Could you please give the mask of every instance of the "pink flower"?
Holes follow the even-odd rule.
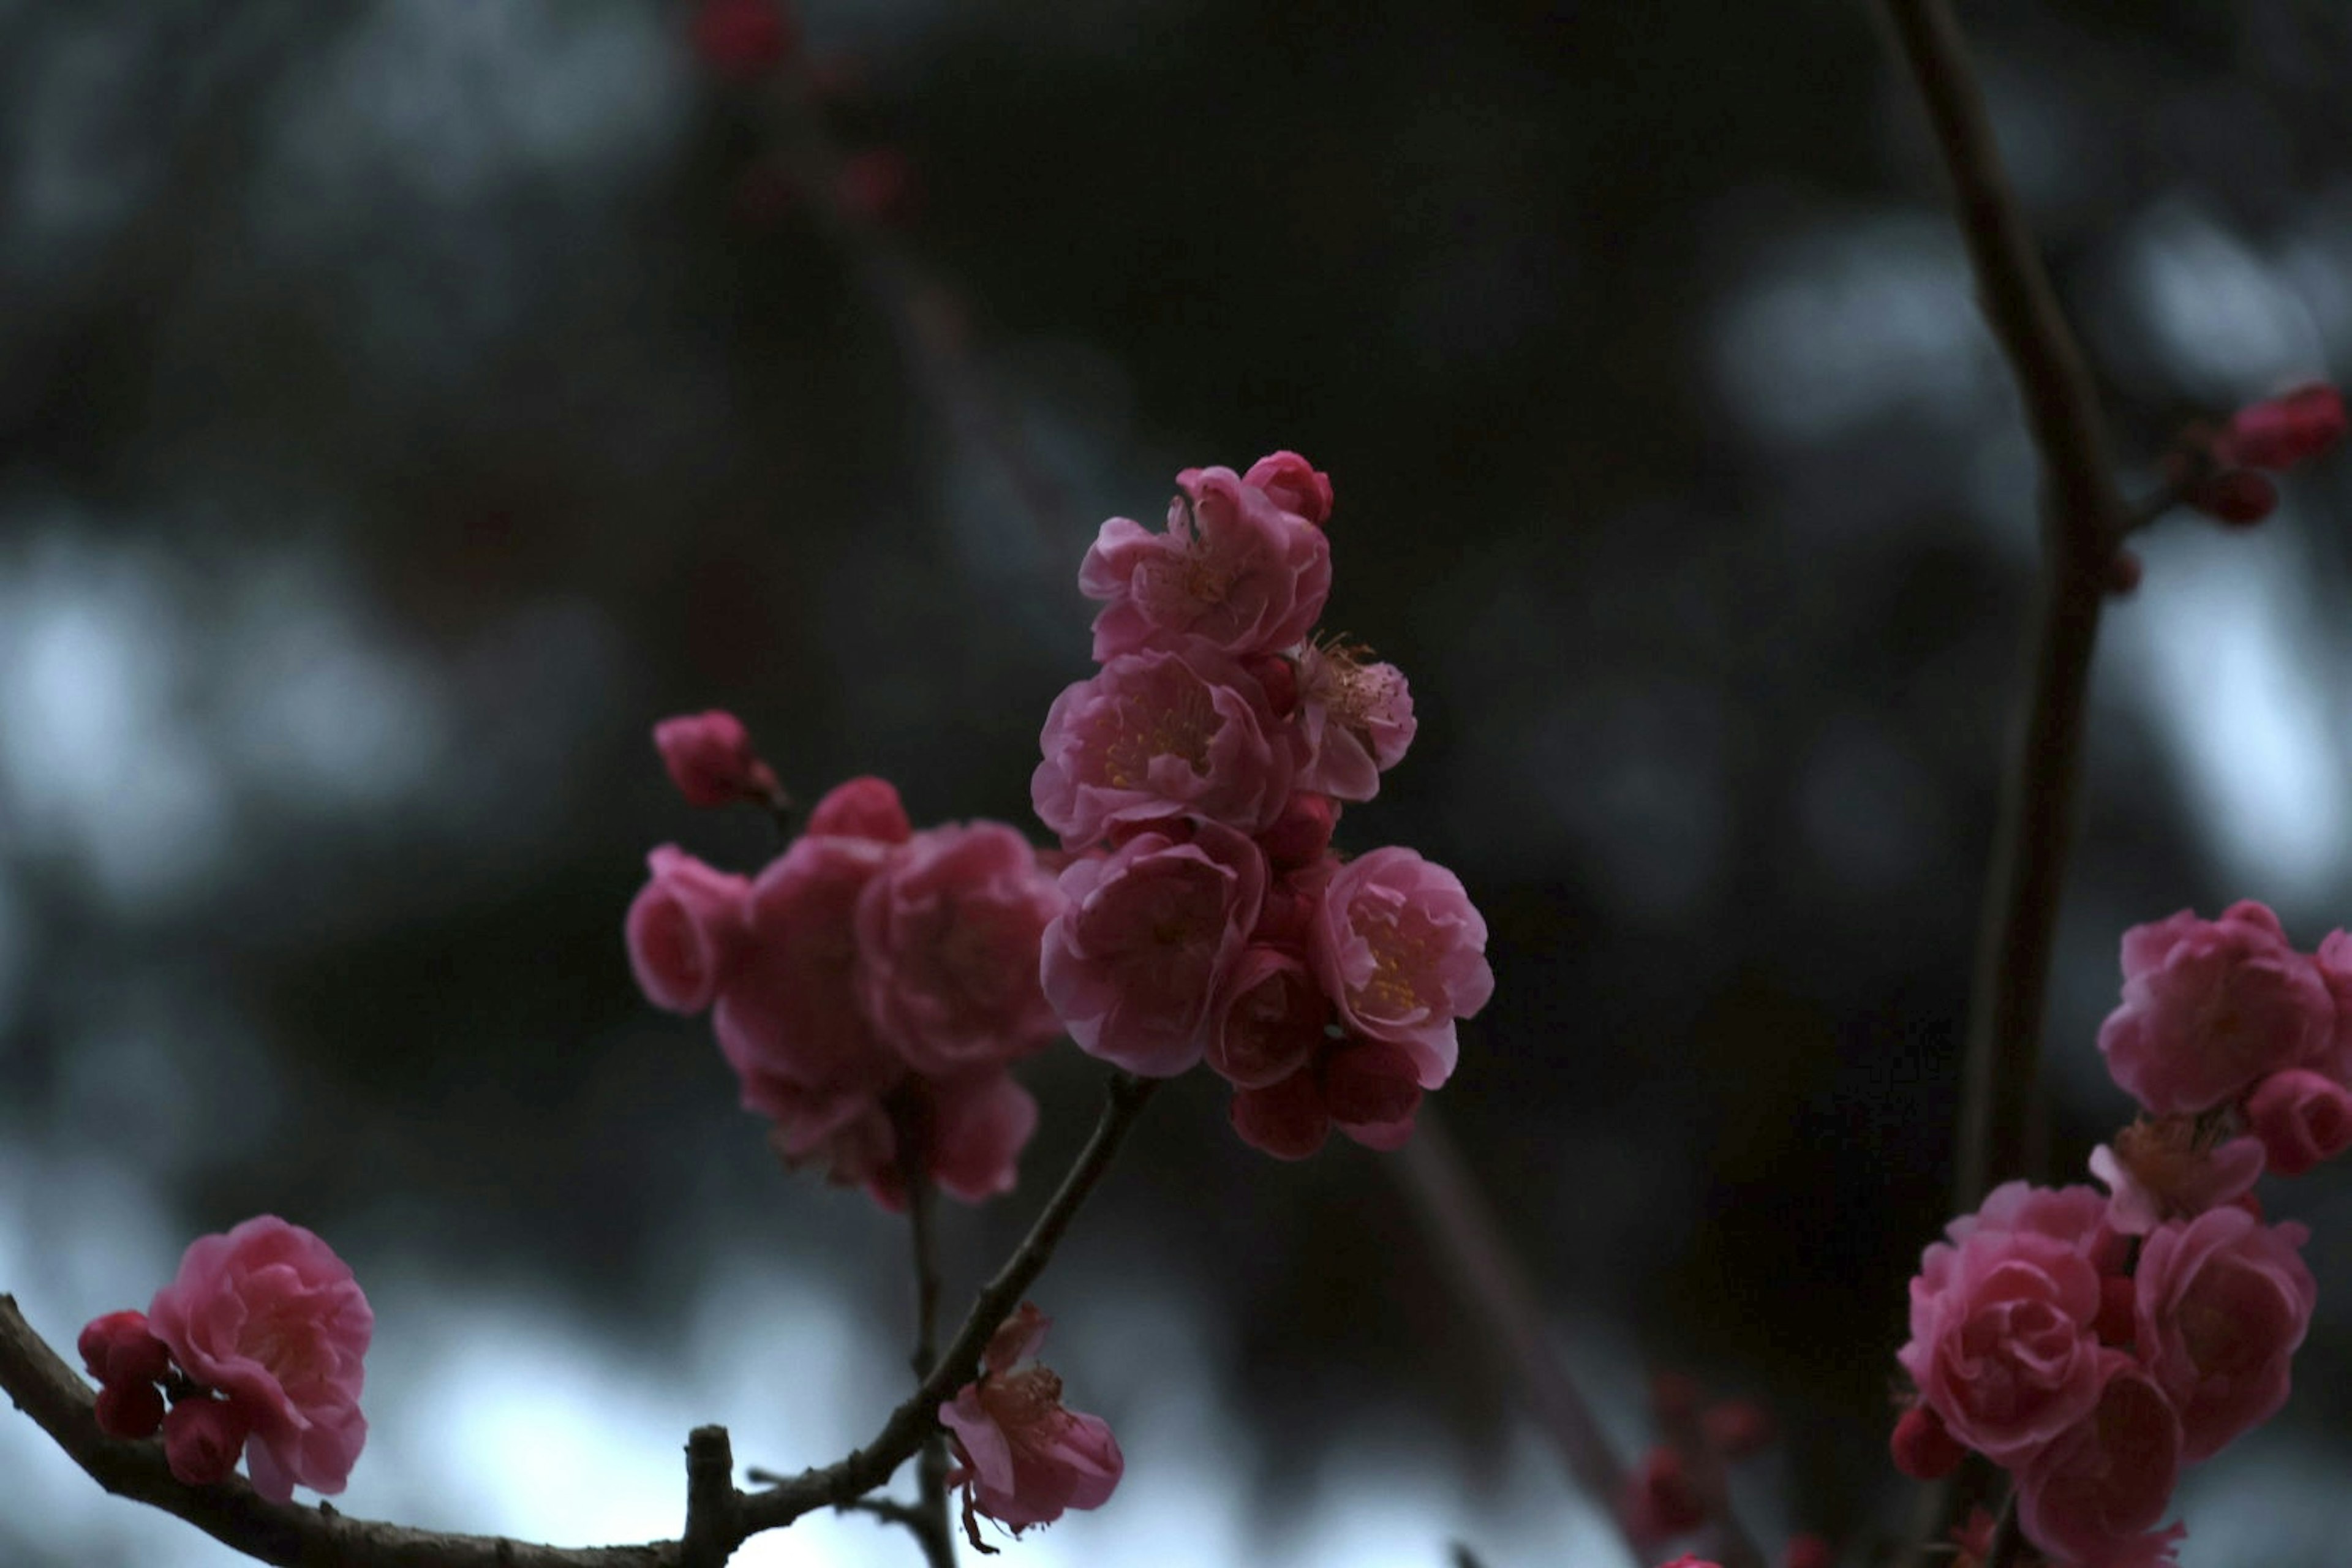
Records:
[[[1017,1179],[1017,1157],[1039,1121],[1037,1103],[1005,1070],[999,1070],[927,1086],[931,1096],[929,1173],[941,1188],[963,1202],[975,1204],[1012,1190]]]
[[[1075,1041],[1087,1052],[1144,1077],[1171,1077],[1199,1061],[1219,1017],[1213,1004],[1259,916],[1267,870],[1257,847],[1231,828],[1206,821],[1191,824],[1188,838],[1156,830],[1138,833],[1103,858],[1075,861],[1060,877],[1066,904],[1044,934],[1042,973],[1045,993]]]
[[[707,808],[746,800],[765,804],[777,797],[781,790],[773,772],[753,752],[746,728],[731,713],[713,710],[698,715],[677,716],[656,724],[654,739],[673,781],[689,805]]]
[[[2137,1121],[2118,1133],[2113,1145],[2098,1145],[2088,1160],[2091,1173],[2109,1188],[2113,1200],[2108,1221],[2116,1232],[2144,1236],[2164,1220],[2191,1216],[2232,1201],[2251,1190],[2265,1167],[2264,1146],[2257,1138],[2239,1137],[2218,1141],[2200,1131],[2196,1117],[2174,1116]]]
[[[747,906],[751,884],[745,878],[719,871],[667,844],[650,852],[651,879],[633,901],[624,925],[631,966],[644,993],[657,1005],[683,1014],[697,1013],[711,1005],[727,973],[740,956],[749,935]]]
[[[2240,1097],[2256,1079],[2284,1068],[2315,1064],[2330,1057],[2338,1024],[2329,988],[2313,960],[2289,948],[2276,917],[2260,903],[2242,900],[2209,923],[2186,910],[2161,922],[2133,927],[2123,937],[2123,1002],[2103,1023],[2097,1041],[2116,1081],[2158,1115],[2196,1114]]]
[[[2101,1346],[2095,1333],[2103,1295],[2097,1257],[2105,1246],[2105,1201],[2090,1188],[2037,1189],[2015,1181],[1995,1190],[1978,1215],[1955,1220],[1948,1229],[1948,1242],[1928,1246],[1910,1289],[1910,1337],[1896,1359],[1917,1384],[1924,1401],[1958,1440],[2008,1466],[2023,1459],[2092,1412],[2120,1353]]]
[[[956,1465],[948,1484],[966,1486],[965,1525],[976,1547],[982,1549],[973,1511],[987,1515],[1017,1533],[1029,1526],[1053,1522],[1067,1509],[1092,1510],[1108,1500],[1123,1472],[1123,1459],[1115,1438],[1101,1418],[1069,1411],[1061,1404],[1061,1379],[1034,1359],[1051,1321],[1025,1301],[992,1338],[984,1352],[982,1375],[938,1408],[938,1418],[949,1430]]]
[[[1040,986],[1040,937],[1063,901],[1056,882],[1041,871],[1028,841],[1002,823],[933,827],[913,837],[865,885],[856,905],[855,927],[859,953],[858,982],[865,1011],[886,1043],[914,1070],[940,1078],[987,1068],[1035,1051],[1059,1035],[1060,1024]]]
[[[943,1081],[911,1076],[887,1099],[858,1094],[810,1095],[779,1085],[770,1143],[789,1168],[821,1162],[832,1185],[862,1185],[879,1205],[895,1213],[906,1208],[907,1192],[900,1154],[902,1128],[914,1127],[926,1142],[921,1160],[929,1177],[952,1196],[973,1205],[1009,1191],[1017,1184],[1017,1157],[1037,1125],[1035,1100],[1002,1068]]]
[[[753,882],[749,898],[750,944],[719,989],[713,1024],[723,1053],[740,1079],[743,1106],[785,1121],[832,1123],[845,1114],[834,1099],[879,1094],[903,1077],[904,1066],[880,1041],[861,1008],[855,912],[865,888],[893,852],[888,846],[866,838],[811,834],[801,837]],[[787,1136],[796,1145],[810,1137],[805,1131]]]
[[[1185,495],[1171,504],[1165,532],[1154,533],[1125,517],[1106,521],[1080,568],[1080,591],[1107,604],[1094,622],[1093,656],[1099,663],[1150,648],[1171,648],[1195,637],[1234,656],[1278,650],[1300,643],[1314,626],[1329,591],[1331,574],[1328,539],[1311,521],[1284,509],[1228,468],[1186,469],[1177,479]]]
[[[902,844],[911,837],[912,827],[896,788],[886,780],[869,775],[849,779],[827,793],[811,811],[805,828],[806,834],[870,839],[884,844]]]
[[[232,1415],[250,1425],[252,1436],[247,1458],[254,1489],[273,1501],[288,1502],[296,1483],[322,1493],[341,1492],[366,1436],[366,1423],[358,1407],[373,1316],[350,1269],[319,1237],[272,1215],[246,1221],[226,1234],[203,1237],[187,1247],[175,1280],[157,1292],[148,1310],[152,1327],[188,1377],[225,1395]],[[165,1420],[168,1454],[173,1420],[213,1423],[181,1440],[191,1453],[206,1453],[226,1440],[224,1415],[180,1417],[178,1408]]]
[[[1032,775],[1032,798],[1037,814],[1071,850],[1094,843],[1118,827],[1193,812],[1254,835],[1275,823],[1289,796],[1298,754],[1293,729],[1275,718],[1262,687],[1233,658],[1200,638],[1185,638],[1175,647],[1117,655],[1091,679],[1070,686],[1054,700],[1041,736],[1044,759]]]
[[[2180,1416],[2183,1462],[2200,1462],[2275,1413],[2288,1396],[2291,1355],[2305,1335],[2316,1295],[2315,1281],[2297,1252],[2309,1233],[2298,1224],[2266,1226],[2242,1208],[2213,1209],[2189,1222],[2166,1226],[2149,1237],[2137,1266],[2138,1345],[2141,1358]]]
[[[1262,490],[1278,508],[1318,527],[1326,523],[1332,509],[1333,492],[1329,478],[1295,452],[1281,450],[1260,458],[1241,477],[1243,485]]]
[[[1423,1089],[1436,1089],[1451,1075],[1457,1055],[1455,1019],[1474,1016],[1492,995],[1493,975],[1484,955],[1487,927],[1454,874],[1404,847],[1380,848],[1340,867],[1330,878],[1310,931],[1309,962],[1348,1026],[1366,1037],[1407,1047],[1418,1065],[1418,1082]]]
[[[1402,672],[1391,664],[1368,661],[1369,649],[1336,642],[1306,648],[1300,656],[1298,678],[1305,734],[1310,761],[1297,776],[1297,788],[1323,792],[1340,801],[1367,802],[1378,794],[1379,775],[1401,761],[1418,730],[1409,688]]]
[[[2028,1540],[2081,1568],[2113,1568],[2158,1563],[2184,1530],[2153,1532],[2169,1504],[2183,1454],[2180,1422],[2164,1394],[2144,1371],[2117,1357],[2099,1389],[2095,1405],[2024,1465],[2017,1481],[2020,1523]]]
[[[1227,978],[1215,1011],[1215,1026],[1206,1047],[1206,1059],[1213,1069],[1239,1089],[1264,1088],[1292,1075],[1325,1046],[1332,1007],[1302,958],[1280,948],[1252,945],[1242,953]]]
[[[2269,1168],[2287,1176],[2300,1175],[2352,1148],[2352,1090],[2309,1069],[2293,1068],[2273,1074],[2260,1081],[2246,1101],[2245,1113],[2265,1152]]]
[[[2214,445],[2216,457],[2224,463],[2275,470],[2286,470],[2324,453],[2342,439],[2347,427],[2342,395],[2335,386],[2315,383],[2238,410]]]

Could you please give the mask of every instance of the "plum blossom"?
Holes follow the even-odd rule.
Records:
[[[2164,921],[2132,927],[2123,938],[2124,986],[2121,1005],[2102,1024],[2097,1043],[2116,1082],[2158,1115],[2197,1114],[2234,1100],[2266,1074],[2291,1067],[2326,1065],[2335,1058],[2339,1019],[2327,984],[2315,961],[2289,947],[2277,919],[2266,907],[2250,900],[2232,905],[2218,921],[2207,921],[2184,910]]]
[[[746,727],[732,713],[715,710],[697,715],[682,715],[657,722],[653,736],[671,778],[689,805],[704,807],[718,806],[746,800],[765,804],[780,798],[780,786],[773,771],[754,752]]]
[[[1333,504],[1333,489],[1328,474],[1314,468],[1307,459],[1293,451],[1280,450],[1259,459],[1242,476],[1242,484],[1262,490],[1276,506],[1319,528],[1328,521]]]
[[[1051,1321],[1025,1301],[992,1338],[984,1352],[982,1375],[938,1408],[938,1418],[949,1430],[955,1464],[947,1483],[966,1488],[963,1522],[975,1547],[984,1552],[974,1512],[992,1518],[1016,1534],[1029,1526],[1050,1523],[1069,1509],[1092,1510],[1108,1500],[1123,1472],[1123,1458],[1114,1436],[1101,1418],[1065,1408],[1060,1377],[1034,1359]]]
[[[2092,1408],[2032,1457],[2018,1476],[2020,1523],[2028,1540],[2083,1568],[2123,1568],[2168,1561],[2169,1545],[2186,1532],[2179,1525],[2159,1532],[2155,1528],[2168,1508],[2183,1458],[2181,1423],[2162,1391],[2145,1371],[2119,1358],[2110,1367]]]
[[[1200,1060],[1218,1018],[1213,1003],[1259,916],[1268,878],[1263,856],[1254,844],[1232,828],[1205,821],[1169,825],[1187,836],[1154,830],[1137,833],[1103,858],[1076,860],[1059,880],[1066,902],[1042,939],[1042,977],[1045,994],[1074,1040],[1087,1052],[1146,1077],[1171,1077]]]
[[[899,1058],[917,1072],[941,1077],[991,1068],[1034,1052],[1058,1036],[1061,1025],[1040,987],[1038,958],[1041,934],[1062,906],[1058,885],[1040,869],[1029,842],[1002,823],[978,822],[934,827],[914,836],[864,884],[855,911],[859,994],[866,1015]]]
[[[148,1313],[152,1331],[190,1379],[224,1397],[182,1402],[165,1420],[166,1458],[205,1473],[242,1444],[255,1490],[273,1501],[288,1502],[296,1483],[330,1495],[341,1491],[366,1437],[366,1423],[358,1406],[373,1316],[350,1269],[321,1238],[273,1215],[247,1220],[227,1233],[201,1237],[187,1248],[175,1280],[156,1291]]]
[[[1325,792],[1339,801],[1365,802],[1377,795],[1380,775],[1401,761],[1417,731],[1410,690],[1402,673],[1391,664],[1370,661],[1368,649],[1335,640],[1303,649],[1297,665],[1301,715],[1310,761],[1298,775],[1297,788]]]
[[[1314,627],[1330,589],[1329,543],[1316,521],[1276,503],[1263,489],[1223,468],[1185,470],[1177,480],[1184,494],[1170,505],[1165,531],[1154,532],[1126,518],[1106,521],[1080,566],[1080,591],[1106,605],[1095,620],[1093,655],[1097,661],[1197,638],[1235,656],[1285,649],[1302,641]],[[1289,498],[1312,505],[1311,478],[1302,484],[1291,468],[1266,469],[1270,458],[1251,470],[1276,481]],[[1321,494],[1328,513],[1328,479]]]
[[[1492,995],[1493,975],[1484,955],[1487,929],[1456,876],[1409,849],[1390,846],[1342,865],[1331,874],[1308,936],[1311,963],[1347,1026],[1367,1037],[1405,1047],[1415,1062],[1420,1088],[1437,1089],[1451,1075],[1457,1055],[1455,1019],[1474,1016]]]
[[[2015,1181],[1995,1190],[1979,1213],[1951,1222],[1947,1241],[1930,1245],[1910,1286],[1910,1339],[1897,1352],[1897,1360],[1918,1386],[1923,1402],[1958,1441],[2006,1464],[2029,1456],[2091,1413],[2118,1363],[2129,1359],[2101,1344],[2095,1331],[2104,1300],[2099,1256],[2106,1249],[2105,1202],[2090,1188],[2039,1189]]]
[[[646,996],[660,1007],[690,1016],[709,1006],[749,937],[748,903],[751,885],[744,877],[720,872],[669,844],[655,848],[648,857],[652,876],[631,904],[624,926],[631,967]]]
[[[2113,1143],[2097,1146],[2088,1160],[2092,1173],[2108,1187],[2113,1199],[2108,1221],[2120,1234],[2146,1235],[2164,1220],[2190,1216],[2234,1200],[2251,1190],[2265,1167],[2264,1143],[2254,1137],[2222,1138],[2200,1128],[2197,1118],[2177,1116],[2138,1121],[2118,1132]]]
[[[2182,1461],[2198,1462],[2273,1415],[2288,1396],[2291,1356],[2305,1337],[2316,1298],[2316,1283],[2298,1253],[2309,1232],[2296,1223],[2268,1226],[2242,1208],[2214,1208],[2189,1222],[2161,1227],[2147,1239],[2136,1272],[2140,1355],[2180,1418]]]
[[[1201,638],[1184,638],[1175,646],[1116,656],[1094,678],[1066,688],[1050,708],[1041,737],[1044,758],[1032,775],[1032,800],[1038,816],[1073,850],[1129,826],[1192,812],[1253,834],[1274,824],[1288,800],[1300,751],[1295,729],[1277,721],[1263,687],[1231,656]]]
[[[2245,1114],[2266,1155],[2268,1168],[2288,1176],[2303,1174],[2352,1148],[2352,1089],[2309,1069],[2294,1068],[2270,1075],[2258,1084],[2244,1104]]]

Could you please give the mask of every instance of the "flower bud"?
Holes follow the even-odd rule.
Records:
[[[77,1348],[88,1370],[103,1385],[151,1384],[162,1381],[169,1371],[169,1349],[152,1332],[146,1314],[131,1309],[106,1314],[91,1321],[79,1333]]]
[[[1934,1411],[1922,1404],[1907,1409],[1897,1422],[1890,1443],[1895,1467],[1913,1480],[1936,1480],[1953,1472],[1966,1456],[1967,1450],[1955,1439]]]
[[[164,1399],[153,1383],[114,1383],[100,1388],[96,1399],[96,1421],[101,1431],[110,1436],[136,1441],[152,1436],[165,1419]]]
[[[780,793],[776,775],[753,752],[748,732],[739,719],[722,710],[709,710],[698,715],[680,715],[658,722],[653,736],[673,781],[690,805],[709,807],[745,801],[769,805]]]
[[[2352,1147],[2352,1091],[2315,1071],[2297,1068],[2274,1073],[2261,1080],[2246,1102],[2245,1112],[2264,1149],[2269,1169],[2289,1176],[2303,1174]]]
[[[251,1429],[251,1422],[241,1407],[230,1402],[209,1397],[183,1400],[163,1418],[162,1427],[167,1462],[173,1477],[187,1486],[207,1486],[223,1480],[234,1471]]]
[[[2347,426],[2341,392],[2326,384],[2311,384],[2239,410],[2215,443],[2215,452],[2225,462],[2277,471],[2288,469],[2322,454],[2343,438]]]

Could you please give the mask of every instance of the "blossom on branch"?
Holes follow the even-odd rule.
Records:
[[[1034,1358],[1052,1321],[1025,1301],[992,1335],[984,1352],[982,1376],[939,1407],[938,1418],[948,1429],[955,1464],[947,1485],[965,1487],[964,1524],[975,1550],[993,1552],[981,1540],[975,1512],[995,1520],[1017,1536],[1024,1528],[1053,1522],[1066,1510],[1099,1508],[1111,1495],[1123,1473],[1123,1458],[1113,1434],[1099,1417],[1070,1411],[1061,1404],[1061,1379]]]

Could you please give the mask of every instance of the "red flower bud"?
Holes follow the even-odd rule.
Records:
[[[1894,1431],[1890,1444],[1896,1468],[1916,1480],[1934,1480],[1952,1473],[1965,1457],[1967,1450],[1953,1437],[1939,1417],[1925,1405],[1915,1405],[1904,1413]]]
[[[165,1419],[164,1401],[159,1389],[152,1383],[122,1383],[103,1386],[97,1395],[95,1415],[98,1426],[108,1436],[138,1441],[153,1436]]]
[[[2313,383],[2239,410],[2214,444],[2215,455],[2224,463],[2278,471],[2291,468],[2326,451],[2344,437],[2347,426],[2342,395],[2332,385]]]
[[[88,1370],[103,1385],[152,1384],[162,1381],[169,1370],[169,1350],[150,1330],[147,1317],[140,1311],[128,1310],[106,1314],[91,1321],[79,1333],[77,1348]]]

